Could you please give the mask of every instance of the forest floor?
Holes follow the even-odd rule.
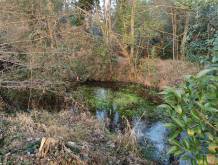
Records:
[[[105,164],[147,164],[148,162],[142,159],[137,149],[137,145],[135,142],[134,137],[128,136],[124,134],[114,134],[108,131],[103,124],[99,123],[91,114],[86,112],[80,113],[65,110],[54,113],[46,111],[39,111],[35,110],[29,113],[19,112],[15,114],[9,114],[1,111],[0,122],[0,164],[52,164],[50,165],[63,164],[67,165],[70,164],[96,164],[100,165]],[[124,139],[128,137],[128,139]]]

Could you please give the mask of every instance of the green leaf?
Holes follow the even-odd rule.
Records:
[[[170,129],[176,128],[176,125],[172,123],[166,123],[165,126],[166,127]]]
[[[174,88],[167,87],[166,89],[165,87],[165,90],[159,94],[166,95],[173,95],[177,97],[179,99],[181,99],[183,91],[182,93],[182,90],[178,89],[174,89]]]
[[[204,105],[203,105],[199,102],[195,102],[199,107],[200,109],[204,110]]]
[[[178,157],[184,153],[184,151],[183,150],[179,150],[175,152],[174,151],[174,156]]]
[[[191,115],[194,119],[199,120],[201,120],[193,110],[191,110]]]
[[[209,112],[216,113],[218,112],[218,109],[208,106],[204,106],[206,107],[204,109]]]
[[[211,141],[215,140],[214,139],[214,136],[210,133],[209,132],[207,133],[206,134]]]
[[[209,68],[211,69],[206,69],[202,71],[197,74],[197,78],[200,78],[204,76],[213,71],[214,71],[218,70],[218,68]]]
[[[182,122],[184,121],[180,121],[182,120],[176,118],[172,116],[171,118],[173,119],[173,120],[179,127],[184,128],[185,126],[186,125]]]
[[[179,150],[180,149],[176,146],[172,146],[169,150],[167,154],[172,154]]]
[[[172,140],[176,138],[176,136],[177,138],[180,133],[180,131],[175,131],[174,133],[169,136],[169,140]]]
[[[190,158],[190,156],[188,155],[182,155],[181,158],[181,160],[189,160]]]
[[[183,111],[182,110],[181,106],[179,105],[175,107],[176,112],[180,114],[182,114]]]
[[[169,144],[179,147],[183,147],[179,144],[181,143],[178,143],[178,141],[174,139],[169,139],[168,142],[169,140]]]
[[[172,109],[169,105],[165,104],[162,104],[158,106],[158,108],[165,109]]]
[[[185,148],[190,149],[190,145],[188,141],[185,139],[183,140]]]

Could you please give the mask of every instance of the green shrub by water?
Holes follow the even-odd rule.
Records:
[[[171,146],[169,153],[173,153],[177,157],[181,157],[182,159],[191,160],[192,164],[216,164],[216,156],[218,153],[218,90],[218,60],[214,56],[212,65],[201,72],[197,75],[188,77],[183,85],[179,88],[169,88],[165,89],[162,93],[164,97],[165,104],[161,105],[161,107],[166,109],[170,118],[170,122],[166,125],[171,129],[171,133],[169,138],[169,142]]]

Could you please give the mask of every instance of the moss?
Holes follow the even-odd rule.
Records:
[[[161,118],[162,112],[155,109],[155,105],[152,100],[151,100],[143,94],[153,95],[151,96],[157,95],[157,92],[154,90],[149,90],[144,88],[140,85],[136,84],[132,84],[127,86],[123,86],[120,88],[102,88],[93,86],[85,85],[81,85],[75,88],[68,92],[73,99],[77,101],[86,105],[94,114],[96,110],[103,110],[110,111],[110,113],[114,113],[114,111],[118,111],[122,117],[126,117],[130,119],[135,116],[141,116],[143,113],[145,117],[153,120]],[[39,91],[32,90],[31,105],[37,106],[37,104],[44,109],[60,109],[63,105],[63,98],[57,96],[53,93],[45,92],[47,93],[43,94]],[[27,108],[29,97],[29,91],[23,90],[25,91],[19,90],[1,90],[2,96],[8,103],[12,103],[13,99],[13,104],[16,108],[16,112],[19,109],[25,110]]]
[[[142,98],[141,98],[134,94],[130,93],[121,92],[117,92],[115,95],[113,102],[119,107],[124,107],[129,105],[136,104],[142,101]]]
[[[157,111],[155,108],[156,105],[150,100],[146,99],[142,93],[145,92],[149,92],[149,89],[148,91],[140,85],[136,84],[132,84],[115,90],[111,88],[102,88],[90,86],[81,86],[72,92],[72,96],[77,99],[78,99],[87,105],[94,113],[97,109],[99,110],[118,111],[122,117],[126,117],[130,119],[135,116],[141,116],[143,113],[145,117],[150,119],[154,119],[154,120],[162,116],[157,113]],[[154,90],[150,92],[154,95],[155,94]]]

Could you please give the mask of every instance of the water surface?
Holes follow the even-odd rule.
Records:
[[[143,103],[143,99],[138,102],[134,99],[138,97],[138,96],[131,95],[131,93],[127,96],[119,91],[114,91],[110,89],[106,88],[96,87],[98,88],[93,88],[94,92],[94,96],[93,97],[97,100],[99,107],[96,107],[96,118],[100,121],[110,121],[110,124],[115,131],[119,130],[122,120],[123,120],[122,115],[125,114],[123,111],[128,110],[128,105],[132,106],[132,104],[136,104],[132,111],[136,111],[140,113],[136,113],[130,117],[130,119],[134,133],[140,145],[145,158],[151,160],[158,162],[161,164],[165,165],[169,164],[169,155],[167,155],[168,147],[167,141],[168,129],[164,126],[164,122],[160,117],[158,120],[157,114],[150,112],[146,113],[146,111],[152,111],[155,106],[151,107],[152,106],[144,106],[147,102],[147,100],[144,100],[145,104]],[[102,101],[102,105],[98,103]]]

